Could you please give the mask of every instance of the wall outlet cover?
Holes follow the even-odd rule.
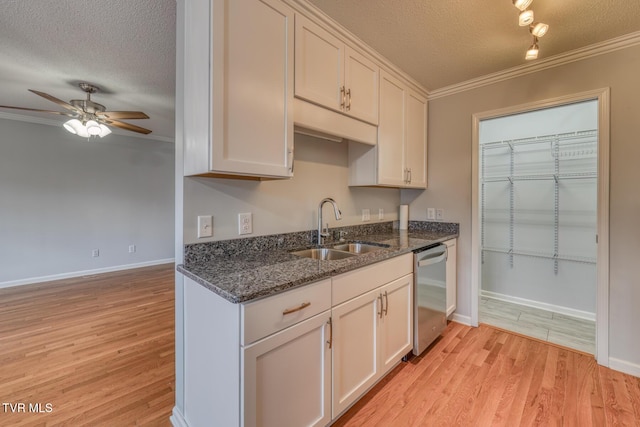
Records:
[[[436,219],[436,215],[435,210],[434,208],[427,208],[427,220],[434,220]]]
[[[238,231],[239,235],[252,234],[252,213],[238,213]]]
[[[370,219],[370,210],[368,209],[362,209],[362,221],[369,221]]]
[[[378,218],[379,220],[383,220],[384,218],[384,210],[383,208],[379,208],[378,213]]]
[[[442,220],[443,218],[443,209],[436,209],[436,220]]]
[[[213,217],[209,215],[204,216],[198,216],[198,230],[197,237],[200,238],[213,237]]]

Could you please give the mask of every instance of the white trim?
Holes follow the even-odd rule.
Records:
[[[630,362],[616,358],[610,357],[609,360],[609,368],[613,370],[617,371],[640,378],[640,365]]]
[[[184,417],[177,406],[174,406],[173,409],[172,414],[169,419],[170,419],[171,424],[175,427],[189,427]]]
[[[605,41],[537,61],[525,64],[455,84],[438,89],[430,91],[428,98],[430,100],[448,96],[500,82],[545,70],[581,60],[586,59],[630,47],[640,44],[640,31],[638,31]]]
[[[456,313],[453,313],[451,320],[455,322],[469,326],[473,326],[471,323],[471,318],[468,316],[461,315]]]
[[[478,172],[479,164],[479,124],[482,120],[596,99],[598,103],[598,176],[597,229],[599,242],[597,249],[596,339],[596,358],[601,366],[609,366],[609,189],[610,173],[609,169],[610,143],[610,89],[607,87],[570,95],[473,114],[472,119],[472,211],[471,250],[472,254],[471,273],[471,324],[477,327],[481,270],[479,259],[480,255],[479,186]]]
[[[16,286],[32,284],[64,279],[98,274],[139,268],[163,264],[174,263],[176,259],[172,258],[166,258],[168,259],[153,260],[139,263],[113,266],[96,269],[71,272],[45,276],[34,277],[3,282],[0,282],[0,289]]]
[[[582,319],[592,321],[596,321],[596,314],[589,312],[542,302],[498,293],[484,290],[481,290],[480,295],[484,297],[497,300],[502,301],[553,312]]]
[[[0,119],[4,119],[45,125],[57,127],[61,127],[62,122],[50,119],[32,116],[2,112],[0,112]],[[168,143],[174,143],[174,138],[142,134],[132,132],[122,131],[115,127],[111,127],[113,134],[130,137],[151,140]]]

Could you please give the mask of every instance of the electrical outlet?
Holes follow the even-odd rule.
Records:
[[[136,245],[129,245],[128,252],[131,253],[135,253],[136,251]]]
[[[383,208],[379,208],[378,213],[378,218],[379,220],[383,220],[384,218],[384,210]]]
[[[362,221],[369,221],[370,219],[370,210],[368,209],[362,209]]]
[[[238,233],[241,235],[248,234],[252,234],[252,213],[238,213],[238,228],[239,226]]]
[[[427,220],[435,220],[436,218],[436,213],[434,208],[427,208]]]
[[[93,249],[92,252],[92,257],[99,257],[99,249]]]
[[[213,220],[212,216],[208,215],[206,216],[198,216],[198,229],[197,238],[213,237],[213,228],[212,224]]]
[[[436,209],[436,220],[442,220],[443,218],[443,209]]]

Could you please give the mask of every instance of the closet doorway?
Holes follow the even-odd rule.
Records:
[[[595,95],[553,101],[474,116],[474,224],[473,231],[474,265],[476,317],[477,321],[592,354],[598,355],[596,336],[599,344],[607,337],[596,333],[596,324],[606,323],[602,308],[604,304],[601,286],[608,288],[608,283],[601,283],[601,270],[609,263],[602,254],[603,220],[601,216],[603,173],[608,188],[608,169],[603,171],[602,152],[608,153],[608,138],[602,143],[603,128],[608,129],[602,103],[607,93],[603,91]]]

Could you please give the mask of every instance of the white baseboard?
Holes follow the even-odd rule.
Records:
[[[177,406],[173,407],[172,415],[170,416],[170,420],[173,426],[174,427],[188,427],[188,425],[184,417]]]
[[[551,304],[531,300],[493,292],[484,290],[482,290],[480,296],[503,301],[504,301],[549,311],[586,320],[594,321],[596,320],[595,313],[588,312]]]
[[[176,262],[174,258],[169,258],[132,264],[121,265],[102,268],[89,270],[78,271],[58,274],[45,276],[35,277],[4,282],[0,282],[0,288],[4,288],[22,285],[32,284],[77,277],[92,275],[111,272],[138,268]]]
[[[611,357],[609,357],[609,368],[618,371],[640,378],[640,365],[636,364],[623,360]]]
[[[471,326],[471,320],[470,316],[466,316],[455,313],[454,312],[450,320],[469,326]]]

